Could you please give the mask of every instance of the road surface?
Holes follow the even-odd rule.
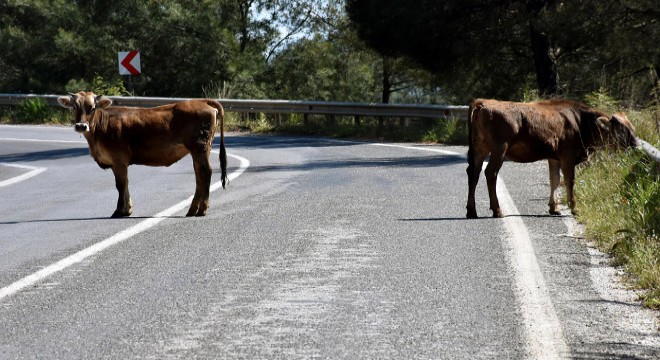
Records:
[[[546,163],[505,164],[500,173],[505,219],[490,219],[484,178],[477,189],[478,220],[465,220],[466,178],[465,148],[411,144],[383,144],[281,136],[227,135],[231,181],[227,189],[213,191],[207,217],[190,219],[184,216],[195,187],[190,157],[168,168],[129,167],[129,185],[133,201],[133,217],[110,220],[117,198],[112,171],[102,171],[90,157],[84,140],[70,128],[15,126],[0,126],[0,359],[231,358],[268,359],[413,359],[576,358],[581,359],[660,358],[660,339],[656,314],[640,307],[633,293],[624,290],[606,256],[587,248],[570,216],[546,217],[548,188]],[[218,188],[218,158],[213,153],[214,183]]]

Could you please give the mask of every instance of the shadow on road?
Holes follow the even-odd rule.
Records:
[[[86,147],[80,147],[76,148],[58,149],[32,152],[18,153],[0,155],[0,162],[12,163],[17,162],[30,162],[48,160],[54,160],[59,159],[85,156],[89,156],[89,149]]]
[[[82,221],[96,221],[100,220],[119,221],[141,220],[155,218],[165,218],[169,219],[186,218],[186,216],[180,215],[174,215],[172,216],[134,216],[119,218],[111,218],[110,216],[104,217],[75,218],[44,219],[25,220],[15,221],[0,221],[0,225],[10,225],[32,223],[40,223],[59,222]]]
[[[254,166],[250,167],[249,172],[292,171],[297,170],[302,171],[322,169],[368,168],[384,167],[393,168],[415,168],[438,167],[451,165],[465,162],[464,158],[457,156],[455,157],[451,156],[444,155],[431,157],[399,157],[377,158],[370,159],[360,158],[337,160],[328,160],[312,161],[304,163],[293,163],[272,165]]]
[[[346,141],[323,138],[286,136],[256,135],[247,135],[233,136],[225,134],[225,142],[227,147],[238,147],[250,149],[265,149],[288,148],[311,147],[338,147],[359,145],[363,143],[356,141]],[[219,144],[219,138],[216,136],[213,144]]]
[[[467,220],[472,220],[476,221],[479,220],[491,220],[495,218],[488,216],[482,216],[475,219],[469,219],[466,217],[449,217],[427,218],[401,219],[398,219],[398,221],[406,221],[410,222],[417,221],[421,222],[430,221],[444,221]],[[505,217],[533,218],[554,218],[558,219],[565,218],[569,218],[573,215],[561,215],[539,214],[519,214],[517,215],[505,215]]]

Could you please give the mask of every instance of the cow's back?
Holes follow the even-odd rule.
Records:
[[[573,151],[575,137],[579,135],[579,114],[572,102],[558,101],[548,101],[528,103],[523,103],[482,99],[478,99],[473,102],[472,128],[474,139],[478,142],[482,142],[490,151],[506,146],[506,157],[517,162],[531,162],[549,158],[554,159],[561,157],[563,152]]]
[[[110,107],[104,111],[96,132],[97,153],[101,154],[110,152],[116,155],[126,158],[129,164],[139,164],[153,166],[168,166],[176,162],[193,150],[205,151],[210,149],[216,126],[216,116],[219,111],[205,100],[191,100],[152,108]],[[109,157],[104,155],[104,159]]]

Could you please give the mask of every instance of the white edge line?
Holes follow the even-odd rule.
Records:
[[[52,275],[84,260],[102,251],[150,228],[172,215],[184,209],[192,201],[192,196],[187,199],[180,202],[167,209],[124,230],[119,232],[112,236],[65,258],[9,285],[0,289],[0,300],[13,295],[22,290]],[[243,174],[250,165],[250,163],[248,159],[232,154],[227,155],[239,160],[240,164],[238,169],[228,175],[228,179],[232,180]],[[213,192],[221,187],[221,180],[212,185],[210,191]]]
[[[497,188],[500,205],[507,216],[503,219],[507,235],[507,240],[509,260],[514,273],[517,298],[521,306],[521,311],[523,318],[525,335],[529,341],[527,345],[530,357],[534,359],[561,359],[570,355],[570,350],[564,339],[561,325],[535,254],[528,231],[513,200],[508,191],[503,180],[499,176]]]
[[[0,167],[1,166],[13,167],[18,168],[31,170],[28,172],[14,177],[6,180],[0,181],[0,187],[9,186],[28,179],[37,175],[47,170],[47,168],[30,166],[28,165],[17,164],[11,163],[0,163]]]
[[[520,305],[524,323],[524,334],[527,340],[527,350],[531,358],[538,359],[560,359],[570,354],[569,348],[564,339],[560,321],[558,317],[536,257],[527,228],[521,218],[518,210],[502,179],[498,176],[498,197],[504,212],[508,215],[503,220],[505,229],[507,233],[508,259],[510,266],[514,272],[516,297]],[[446,150],[390,144],[373,143],[370,145],[434,152],[452,156],[466,156],[466,155]]]
[[[402,148],[404,149],[421,151],[434,152],[446,155],[453,156],[457,156],[466,157],[466,154],[462,154],[455,152],[446,150],[429,148],[422,147],[408,146],[392,144],[374,143],[366,143],[374,146],[389,147]]]
[[[39,174],[47,170],[47,168],[37,167],[26,165],[10,163],[0,163],[0,166],[4,166],[13,167],[32,170],[31,171],[13,178],[8,179],[0,182],[0,187],[8,186],[26,180]],[[64,143],[71,144],[69,143],[80,144],[86,144],[86,141],[62,140],[35,139],[15,138],[0,138],[0,141],[30,142]]]

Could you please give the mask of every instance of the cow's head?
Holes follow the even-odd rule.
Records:
[[[601,129],[602,139],[605,145],[618,147],[619,148],[628,148],[637,146],[637,141],[635,135],[635,131],[634,127],[627,117],[625,113],[621,112],[617,112],[609,118],[607,117],[601,117],[597,118],[598,126]]]
[[[66,96],[62,96],[57,99],[58,103],[63,107],[72,109],[74,114],[75,130],[80,133],[84,133],[90,130],[89,124],[95,112],[98,108],[104,109],[108,107],[112,104],[112,100],[102,95],[96,95],[91,92],[80,92],[76,94],[72,93]]]

